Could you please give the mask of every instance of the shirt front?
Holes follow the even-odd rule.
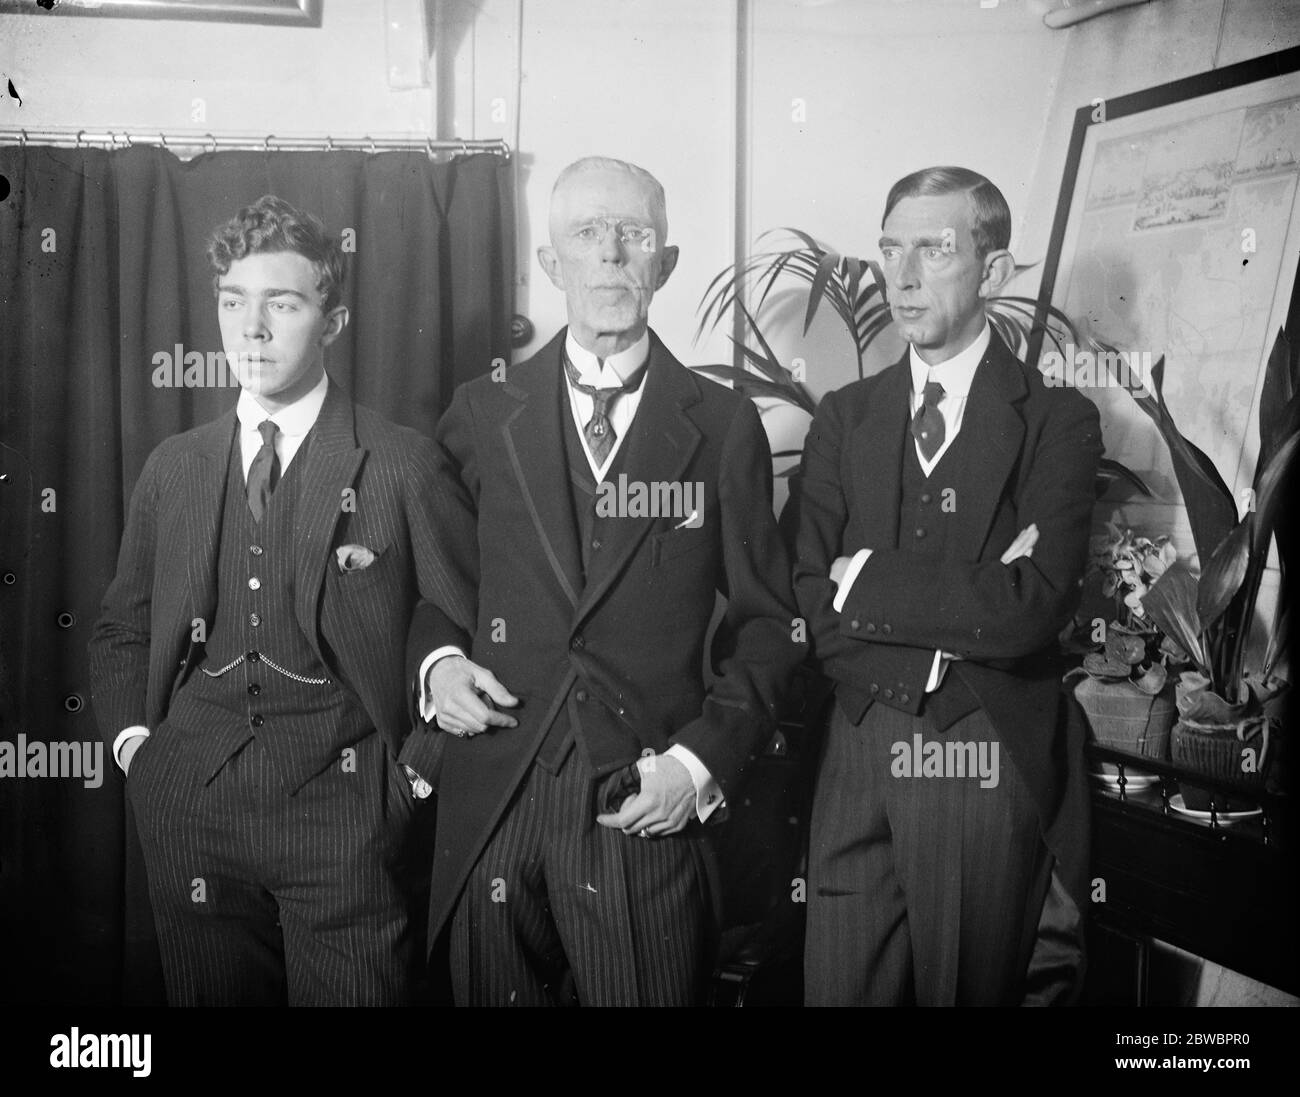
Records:
[[[597,466],[588,445],[584,430],[594,411],[594,398],[579,390],[565,378],[571,411],[590,466],[597,483],[601,483],[631,426],[643,394],[648,368],[643,374],[636,390],[621,395],[610,404],[607,417],[616,437],[603,464]],[[602,361],[579,344],[570,329],[566,338],[566,354],[578,372],[580,384],[598,388],[620,388],[648,359],[650,343],[648,329],[636,343]]]
[[[241,390],[236,409],[240,430],[241,454],[245,482],[254,459],[263,443],[257,426],[269,419],[276,423],[275,449],[283,476],[321,412],[328,387],[328,375],[322,371],[322,376],[313,388],[293,403],[274,414],[268,413],[246,389]]]
[[[911,414],[913,419],[924,402],[924,390],[927,382],[936,381],[945,389],[938,406],[946,427],[944,441],[929,460],[922,453],[919,441],[914,440],[921,467],[927,478],[946,452],[961,429],[968,396],[975,374],[991,340],[991,327],[986,319],[983,329],[972,344],[949,359],[933,365],[923,362],[914,346],[909,347],[909,360],[912,384],[911,395]]]

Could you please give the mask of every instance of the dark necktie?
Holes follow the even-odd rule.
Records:
[[[942,445],[945,437],[945,423],[938,405],[944,394],[943,386],[937,381],[927,381],[923,394],[923,403],[912,420],[911,429],[922,455],[927,461],[932,459]]]
[[[274,490],[279,478],[280,468],[274,446],[274,442],[278,429],[275,423],[269,419],[262,422],[257,428],[264,441],[250,467],[247,479],[247,491],[249,507],[256,521],[261,522],[271,494]]]
[[[564,366],[570,384],[578,391],[590,396],[593,401],[593,413],[584,428],[584,437],[589,451],[598,467],[602,467],[611,451],[617,436],[608,416],[611,405],[620,395],[637,391],[647,365],[642,365],[629,376],[621,387],[601,388],[580,383],[578,369],[565,354]]]

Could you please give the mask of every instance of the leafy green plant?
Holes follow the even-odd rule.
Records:
[[[1094,548],[1092,555],[1094,567],[1102,574],[1102,594],[1115,601],[1117,613],[1128,628],[1149,627],[1151,623],[1144,613],[1142,599],[1155,581],[1160,578],[1177,559],[1177,551],[1166,534],[1152,540],[1127,528],[1122,530],[1112,522],[1107,522],[1108,532]]]
[[[1171,669],[1186,663],[1187,655],[1160,630],[1145,612],[1142,601],[1150,588],[1177,560],[1177,552],[1167,535],[1151,539],[1107,522],[1108,533],[1094,541],[1091,564],[1102,577],[1102,594],[1114,600],[1117,617],[1107,628],[1100,649],[1086,653],[1081,668],[1094,678],[1103,681],[1130,681],[1141,691],[1154,696],[1164,688]]]
[[[1180,684],[1179,712],[1189,718],[1228,724],[1260,710],[1263,704],[1286,686],[1271,674],[1285,636],[1285,598],[1280,598],[1274,614],[1261,667],[1246,668],[1248,644],[1270,546],[1276,536],[1283,560],[1291,547],[1289,530],[1278,522],[1287,487],[1291,486],[1300,442],[1300,353],[1279,329],[1266,369],[1259,414],[1260,451],[1247,510],[1238,521],[1236,501],[1209,457],[1179,432],[1163,396],[1164,357],[1152,368],[1149,384],[1141,390],[1127,389],[1139,408],[1152,419],[1168,446],[1201,564],[1199,580],[1182,561],[1168,568],[1142,598],[1144,612],[1189,655],[1196,668]],[[1101,350],[1115,350],[1095,340]]]

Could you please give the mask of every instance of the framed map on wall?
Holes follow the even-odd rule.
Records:
[[[1137,375],[1165,357],[1163,392],[1182,433],[1207,453],[1244,507],[1258,454],[1258,412],[1264,367],[1279,327],[1298,337],[1297,266],[1300,246],[1300,49],[1293,49],[1112,100],[1097,100],[1078,109],[1040,291],[1040,305],[1056,304],[1076,323],[1081,334],[1120,350]],[[1156,429],[1110,371],[1079,371],[1079,388],[1099,405],[1107,453],[1146,479],[1156,498],[1128,504],[1123,520],[1149,535],[1171,533],[1181,554],[1191,557],[1194,549],[1169,455]]]

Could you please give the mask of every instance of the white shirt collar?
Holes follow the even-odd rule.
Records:
[[[301,438],[310,431],[318,417],[324,402],[328,386],[328,375],[322,371],[322,376],[315,386],[291,405],[271,416],[247,390],[241,390],[236,411],[241,427],[246,431],[256,431],[259,424],[268,419],[275,422],[280,433],[289,438]]]
[[[976,371],[989,345],[991,338],[991,328],[986,318],[982,331],[970,345],[947,360],[934,365],[927,364],[918,355],[914,346],[909,348],[912,389],[914,394],[923,393],[927,380],[937,380],[943,387],[945,396],[963,398],[968,396]]]
[[[635,344],[605,359],[603,369],[596,356],[578,343],[570,327],[566,336],[566,351],[570,360],[578,370],[580,382],[597,387],[619,387],[648,359],[650,338],[648,328]]]

